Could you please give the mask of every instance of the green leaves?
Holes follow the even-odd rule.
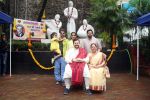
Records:
[[[12,51],[28,51],[28,41],[23,41],[19,40],[21,41],[17,40],[13,40],[12,43]],[[35,51],[49,51],[50,46],[49,42],[48,44],[46,44],[39,42],[32,42],[32,50]]]
[[[150,12],[150,0],[130,0],[130,2],[129,2],[131,6],[135,7],[136,9],[137,10],[133,12],[135,16],[136,15],[138,17],[139,17]]]
[[[120,8],[117,4],[117,1],[119,0],[90,0],[91,6],[90,13],[91,15],[89,17],[90,23],[93,23],[99,31],[97,32],[100,33],[100,37],[102,37],[105,42],[110,42],[110,36],[112,36],[112,34],[117,34],[115,35],[124,36],[120,34],[123,34],[123,30],[131,25],[131,20],[129,20],[129,16],[126,10]],[[121,40],[123,41],[122,38]]]
[[[124,24],[128,22],[130,23],[130,22],[127,17],[127,12],[125,10],[121,9],[120,10],[117,4],[117,0],[90,0],[91,4],[91,8],[90,13],[91,15],[89,17],[90,21],[96,25],[96,27],[101,29],[101,31],[105,31],[112,34],[117,33],[117,30],[122,28],[118,28],[118,27],[122,27],[123,25]]]

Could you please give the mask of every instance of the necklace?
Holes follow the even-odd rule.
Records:
[[[84,32],[87,28],[87,24],[84,29],[84,24],[83,26],[83,27]]]
[[[70,23],[70,19],[73,13],[73,8],[72,6],[71,13],[70,15],[69,12],[70,12],[69,9],[70,10],[68,6],[68,18],[68,19]]]
[[[60,22],[61,21],[56,21],[56,20],[55,18],[55,22],[57,26],[58,29],[58,26]]]

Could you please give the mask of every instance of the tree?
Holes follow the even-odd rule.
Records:
[[[132,13],[137,13],[139,16],[149,13],[150,9],[150,0],[130,0],[129,4],[137,9]]]
[[[116,36],[120,34],[123,34],[123,32],[122,32],[124,28],[125,28],[131,24],[130,20],[128,19],[129,15],[127,14],[126,10],[120,8],[117,4],[117,1],[119,0],[90,0],[91,5],[90,16],[89,18],[91,22],[93,22],[95,24],[96,28],[100,29],[102,32],[106,32],[110,34],[112,43],[112,48],[115,48],[116,46]]]
[[[150,0],[132,0],[128,3],[132,6],[135,7],[136,11],[135,9],[130,15],[130,20],[132,21],[132,25],[135,27],[136,27],[135,23],[136,25],[136,19],[141,16],[150,12]],[[149,43],[150,45],[150,28],[148,27],[149,32],[148,37],[143,37],[141,40],[141,46],[143,43],[143,47],[145,45],[146,48],[150,48]]]
[[[133,25],[137,24],[136,23],[136,19],[141,16],[150,12],[150,0],[130,0],[129,4],[136,9],[134,10],[130,13],[130,20],[131,20]]]

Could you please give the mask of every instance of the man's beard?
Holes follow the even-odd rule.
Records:
[[[77,49],[79,48],[79,45],[77,45],[73,46]]]
[[[93,38],[91,37],[93,36],[88,36],[89,39]]]

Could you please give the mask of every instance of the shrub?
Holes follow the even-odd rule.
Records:
[[[20,41],[16,40],[18,41],[14,40],[12,42],[12,51],[28,51],[28,42],[26,41]],[[34,51],[49,51],[50,45],[51,44],[46,44],[38,42],[32,42],[32,48],[30,48]]]

